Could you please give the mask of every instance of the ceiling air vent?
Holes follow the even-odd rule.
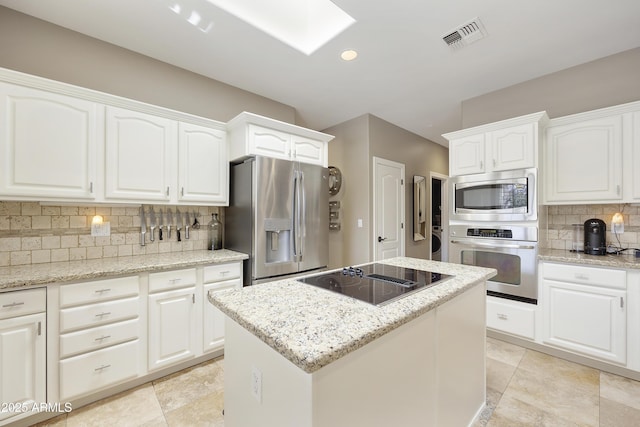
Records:
[[[452,50],[457,50],[472,43],[485,37],[488,34],[478,17],[449,32],[441,38]]]

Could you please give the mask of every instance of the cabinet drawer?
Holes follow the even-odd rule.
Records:
[[[529,304],[492,297],[487,297],[487,327],[500,331],[530,339],[535,339],[535,307]]]
[[[139,285],[138,276],[125,277],[65,285],[60,287],[60,306],[64,307],[82,304],[97,302],[138,295],[139,291]]]
[[[118,382],[138,376],[138,354],[140,347],[139,339],[130,342],[70,358],[60,362],[60,400],[62,401],[88,393]]]
[[[12,291],[0,293],[0,319],[16,317],[46,311],[46,288],[35,289],[16,291]]]
[[[185,269],[183,270],[176,270],[149,274],[149,292],[151,293],[166,290],[177,289],[190,286],[194,286],[196,283],[196,269]]]
[[[227,264],[223,264],[208,266],[204,267],[204,283],[208,283],[220,281],[224,281],[241,277],[242,263],[229,263]]]
[[[138,297],[128,299],[112,301],[84,306],[69,308],[61,310],[60,315],[60,332],[64,332],[77,329],[112,323],[118,321],[135,318],[139,316],[139,309],[140,301]]]
[[[65,334],[60,335],[60,357],[63,358],[82,353],[96,350],[135,339],[139,337],[139,319],[125,321]]]
[[[618,289],[626,289],[626,271],[612,269],[592,267],[588,267],[571,264],[566,264],[544,263],[543,268],[543,278],[561,281]]]

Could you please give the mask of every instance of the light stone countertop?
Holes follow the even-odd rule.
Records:
[[[636,258],[632,255],[613,255],[614,254],[600,256],[596,255],[590,255],[579,252],[572,252],[567,250],[549,249],[540,249],[538,259],[544,261],[564,263],[570,263],[614,268],[633,269],[640,269],[640,258]],[[632,254],[634,250],[630,250]]]
[[[438,285],[420,290],[383,306],[377,306],[336,293],[299,282],[294,279],[282,280],[246,287],[239,290],[220,291],[209,295],[209,300],[228,316],[304,371],[311,373],[380,337],[394,329],[416,318],[464,292],[475,285],[486,281],[497,273],[495,269],[476,267],[410,258],[399,257],[382,261],[387,264],[447,274],[455,276]]]
[[[0,267],[0,291],[17,290],[21,288],[52,283],[96,279],[111,276],[133,274],[150,271],[168,270],[210,264],[238,261],[247,259],[249,255],[229,250],[223,249],[214,251],[202,250],[173,253],[155,254],[86,260],[4,267]]]

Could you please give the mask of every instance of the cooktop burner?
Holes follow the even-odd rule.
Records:
[[[435,285],[452,276],[444,274],[377,263],[354,268],[350,267],[342,270],[299,279],[299,281],[335,292],[376,305],[382,305],[393,301],[421,289]]]

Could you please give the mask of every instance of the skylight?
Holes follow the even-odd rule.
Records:
[[[206,0],[214,5],[232,14],[264,32],[307,55],[311,54],[320,47],[336,36],[355,22],[353,18],[329,0]]]

